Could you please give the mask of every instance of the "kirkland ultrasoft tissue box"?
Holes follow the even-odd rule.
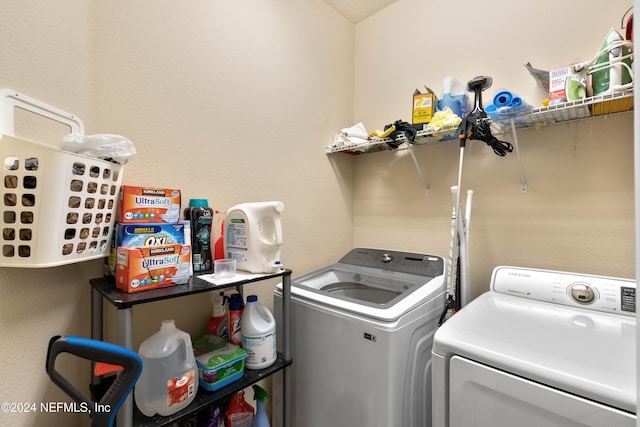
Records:
[[[172,223],[178,222],[180,218],[181,209],[181,193],[179,189],[144,187],[122,185],[119,195],[116,221],[124,223],[153,223],[157,222]]]
[[[108,277],[115,277],[116,253],[118,247],[139,247],[160,246],[170,244],[190,244],[190,239],[188,222],[183,221],[178,223],[138,223],[140,224],[119,223],[115,224],[114,229],[109,257],[105,260],[105,275]]]
[[[116,273],[115,284],[117,288],[125,292],[130,293],[188,283],[190,275],[191,256],[190,245],[175,244],[171,245],[144,247],[121,247],[117,249],[116,264]]]
[[[218,335],[208,334],[192,340],[193,347],[199,372],[199,383],[202,388],[209,391],[215,391],[243,377],[244,373],[246,354],[245,350],[235,345],[230,343]]]

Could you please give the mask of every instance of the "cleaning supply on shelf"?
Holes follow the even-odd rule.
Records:
[[[249,295],[242,314],[241,325],[242,345],[247,354],[247,358],[245,364],[246,368],[254,370],[266,368],[274,363],[277,359],[276,340],[276,323],[273,315],[268,308],[259,302],[257,295]]]
[[[213,253],[213,260],[225,259],[224,240],[224,219],[225,213],[215,209],[212,224],[212,241],[214,242]]]
[[[212,301],[212,315],[209,320],[207,329],[208,333],[217,335],[227,340],[229,336],[229,322],[226,303],[226,297],[223,291],[216,291],[212,293],[211,303]]]
[[[240,379],[244,376],[246,353],[243,349],[230,343],[216,334],[207,334],[193,339],[193,345],[195,357],[199,372],[199,383],[202,388],[208,391],[215,391]]]
[[[226,422],[226,427],[251,427],[254,415],[254,408],[248,403],[247,403],[244,397],[244,391],[240,391],[234,394],[226,410],[225,416]]]
[[[197,390],[197,367],[189,334],[178,329],[175,325],[174,320],[166,320],[162,322],[160,330],[149,337],[140,346],[138,352],[143,362],[143,370],[134,390],[136,405],[145,416],[152,417],[157,413],[163,416],[167,416],[176,413],[190,404],[196,396]]]
[[[229,305],[229,319],[228,323],[229,333],[229,341],[233,344],[240,346],[242,345],[241,324],[241,319],[243,314],[244,302],[241,294],[235,293],[230,296]]]
[[[185,220],[190,221],[193,271],[198,272],[207,271],[211,270],[213,257],[211,244],[212,240],[212,223],[214,214],[213,209],[209,207],[207,199],[190,199],[189,205],[184,211],[184,216]]]
[[[226,258],[237,259],[237,269],[254,273],[271,273],[279,269],[282,243],[282,235],[281,214],[284,209],[284,204],[279,201],[271,201],[240,204],[232,207],[227,211],[224,224],[224,235]]]
[[[216,403],[214,403],[205,410],[198,412],[196,418],[198,427],[225,427],[224,413],[223,408]]]
[[[252,422],[251,427],[270,427],[268,416],[266,410],[266,405],[269,399],[268,393],[261,387],[257,385],[253,385],[254,395],[254,399],[256,402],[256,413],[254,417]]]

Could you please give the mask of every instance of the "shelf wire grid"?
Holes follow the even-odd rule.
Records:
[[[599,95],[565,103],[535,108],[527,112],[515,114],[505,114],[492,117],[492,132],[496,135],[505,134],[512,131],[512,125],[517,129],[524,129],[593,118],[614,114],[628,112],[633,110],[633,88],[625,91]],[[372,138],[366,142],[352,143],[348,142],[340,144],[328,146],[324,148],[326,154],[341,152],[356,155],[383,151],[408,149],[410,143],[403,133],[399,133],[398,140],[394,141],[390,138]],[[420,145],[451,142],[457,139],[449,133],[455,133],[456,127],[440,129],[436,132],[422,130],[418,131],[415,140],[412,145]],[[396,149],[391,146],[399,144]],[[448,135],[443,137],[443,133]]]

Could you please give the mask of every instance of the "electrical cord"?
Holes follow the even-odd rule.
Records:
[[[491,147],[496,155],[503,157],[508,153],[513,152],[513,147],[511,143],[499,140],[493,136],[490,127],[490,121],[482,117],[475,120],[470,120],[473,124],[471,134],[469,139],[482,141]],[[415,127],[409,123],[401,120],[398,120],[393,123],[385,126],[383,130],[387,130],[394,125],[395,129],[389,136],[392,141],[387,141],[387,145],[392,149],[396,149],[404,142],[402,136],[407,139],[410,143],[414,143],[417,133]]]
[[[412,144],[415,140],[417,133],[416,129],[409,123],[401,120],[397,120],[392,124],[386,125],[384,129],[386,130],[392,126],[395,126],[395,130],[388,137],[393,141],[388,141],[387,144],[390,148],[395,149],[399,147],[404,141],[400,137],[402,133],[407,140]]]
[[[513,152],[513,147],[511,143],[499,140],[493,136],[490,127],[490,120],[479,119],[476,124],[474,131],[470,139],[476,139],[484,142],[491,147],[496,155],[503,157],[508,153]]]

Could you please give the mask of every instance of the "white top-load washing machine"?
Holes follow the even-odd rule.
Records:
[[[536,427],[549,426],[636,427],[636,353],[635,282],[625,279],[505,266],[494,268],[490,291],[475,299],[447,321],[436,333],[433,349],[433,401],[434,427]]]
[[[291,350],[293,362],[291,368],[291,425],[301,427],[347,426],[352,427],[422,427],[431,425],[431,365],[430,360],[433,337],[445,300],[445,260],[440,256],[367,248],[355,248],[335,263],[292,279],[291,330]],[[280,314],[281,290],[278,286],[274,298],[275,312]]]

